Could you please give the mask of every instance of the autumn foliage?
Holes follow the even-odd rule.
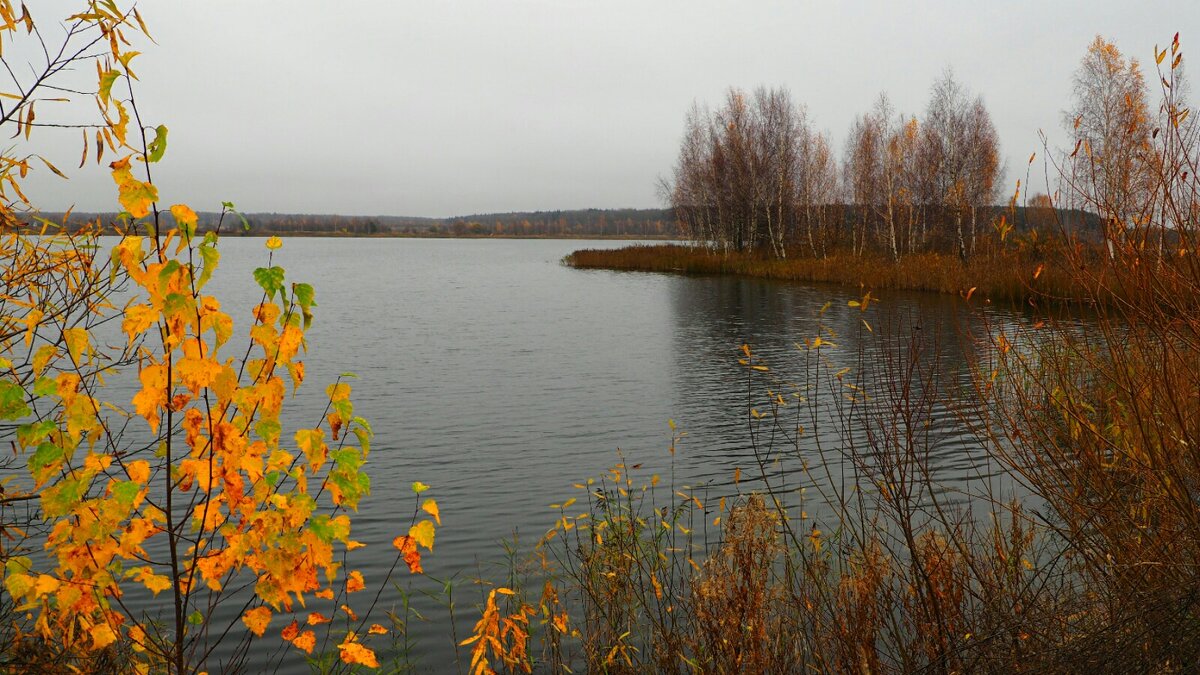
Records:
[[[388,579],[370,580],[347,566],[347,553],[366,545],[352,538],[351,514],[372,489],[365,466],[373,433],[368,422],[355,414],[348,381],[328,384],[326,409],[311,427],[284,430],[287,396],[305,384],[306,333],[318,304],[313,286],[291,281],[276,260],[282,240],[266,239],[265,264],[252,274],[260,297],[242,328],[207,288],[221,262],[218,228],[199,236],[195,211],[183,203],[168,207],[176,228],[166,232],[151,168],[166,152],[167,128],[143,124],[135,104],[132,42],[149,34],[138,10],[106,1],[90,3],[66,20],[66,56],[47,56],[47,76],[24,89],[3,119],[28,139],[34,127],[38,88],[70,66],[95,63],[99,125],[94,138],[85,133],[83,160],[107,154],[121,212],[116,243],[97,239],[98,228],[27,231],[17,228],[16,210],[30,208],[19,188],[30,158],[5,157],[3,181],[18,197],[4,204],[0,285],[0,417],[10,422],[12,446],[27,468],[27,480],[9,481],[4,502],[36,501],[45,531],[44,554],[13,548],[3,550],[4,588],[17,609],[31,618],[17,629],[5,667],[185,673],[202,671],[220,644],[264,637],[284,614],[283,640],[306,655],[313,654],[319,632],[329,635],[332,623],[312,608],[323,603],[348,619],[336,632],[336,652],[344,664],[380,665],[368,639],[390,630],[367,620],[379,597],[355,611],[354,593],[386,588]],[[432,550],[438,504],[427,498],[421,506],[430,519],[415,520],[395,553],[419,574],[421,549]],[[34,19],[23,5],[19,16],[8,0],[1,0],[2,40],[34,34]],[[138,596],[164,597],[163,614],[135,611]],[[139,385],[128,400],[105,395],[123,376]],[[103,324],[120,324],[118,345],[100,333]],[[220,618],[240,615],[241,631]],[[226,203],[221,220],[235,213]]]

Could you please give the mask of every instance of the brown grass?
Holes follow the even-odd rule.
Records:
[[[984,256],[964,262],[954,255],[927,253],[904,256],[898,261],[874,254],[855,255],[848,252],[835,253],[823,258],[800,257],[779,259],[762,252],[718,252],[706,248],[672,244],[636,245],[609,250],[586,249],[573,252],[563,260],[567,265],[581,269],[601,269],[703,275],[728,275],[779,280],[842,284],[874,290],[912,290],[967,295],[973,288],[976,296],[997,301],[1019,302],[1034,297],[1066,302],[1082,295],[1068,272],[1043,255],[1024,255],[1014,252]]]

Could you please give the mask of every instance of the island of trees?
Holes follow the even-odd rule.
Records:
[[[1034,271],[1046,269],[1064,246],[1107,246],[1138,234],[1132,216],[1155,198],[1163,166],[1154,138],[1167,113],[1152,114],[1139,62],[1128,59],[1109,42],[1097,36],[1076,72],[1065,122],[1074,147],[1058,150],[1044,146],[1038,171],[1050,177],[1042,191],[1031,191],[1029,184],[1039,152],[1031,155],[1023,177],[1008,184],[999,138],[986,103],[948,70],[934,82],[926,108],[920,115],[897,112],[885,92],[870,109],[851,121],[838,156],[831,134],[819,130],[804,107],[782,88],[731,89],[717,109],[696,105],[688,112],[678,159],[669,177],[659,187],[690,247],[665,246],[609,251],[580,251],[567,258],[575,266],[745,274],[774,277],[964,291],[976,285],[1003,296],[1025,297]],[[872,262],[866,280],[851,260]],[[1162,249],[1173,234],[1160,231],[1153,247]],[[1054,285],[1054,271],[1039,283]]]

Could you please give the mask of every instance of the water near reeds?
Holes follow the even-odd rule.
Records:
[[[845,440],[833,417],[849,400],[836,383],[857,381],[860,361],[879,363],[877,335],[892,324],[874,309],[865,314],[846,304],[862,294],[854,289],[742,279],[573,270],[559,260],[574,249],[623,246],[624,242],[292,238],[275,255],[291,281],[308,281],[316,287],[316,320],[309,334],[306,387],[284,407],[293,425],[315,425],[324,406],[324,386],[344,371],[352,371],[356,412],[370,420],[377,434],[369,461],[373,492],[354,519],[354,538],[371,545],[355,553],[368,583],[382,578],[394,558],[390,541],[406,531],[415,502],[408,486],[417,479],[430,485],[444,521],[424,568],[435,577],[454,580],[458,640],[470,633],[481,591],[473,577],[504,578],[502,541],[518,535],[522,546],[532,546],[557,517],[549,505],[578,494],[571,486],[620,461],[642,465],[638,475],[671,474],[669,419],[686,433],[674,458],[674,482],[718,496],[732,492],[734,469],[742,469],[742,490],[753,489],[754,457],[747,421],[747,381],[739,346],[748,342],[782,381],[775,388],[801,393],[818,412],[807,412],[799,450],[817,460],[817,446],[833,452]],[[882,308],[903,315],[906,327],[939,339],[938,359],[948,389],[966,381],[961,300],[945,295],[885,293]],[[209,291],[219,297],[244,336],[251,306],[259,297],[250,273],[267,259],[262,239],[228,237],[221,242],[222,262]],[[958,410],[938,408],[929,431],[936,472],[947,486],[961,486],[991,471],[964,432]],[[444,673],[455,652],[446,610],[419,595],[437,585],[404,573],[398,576],[428,621],[409,619],[412,649],[422,667]],[[838,347],[821,349],[829,373],[852,367],[842,380],[825,377],[820,387],[803,389],[815,356],[795,346],[820,335]],[[764,378],[752,395],[760,402],[768,385]],[[993,320],[1010,320],[1003,311],[991,311]],[[863,317],[871,321],[874,334],[861,327]]]

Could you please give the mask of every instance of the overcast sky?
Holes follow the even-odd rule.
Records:
[[[1121,50],[1152,66],[1154,44],[1165,45],[1181,30],[1184,52],[1200,55],[1200,2],[895,1],[811,2],[600,0],[242,1],[143,3],[143,13],[158,44],[137,45],[138,98],[145,122],[169,126],[169,150],[155,175],[163,201],[214,211],[226,199],[245,211],[443,216],[499,211],[660,206],[654,183],[675,161],[685,113],[693,101],[717,103],[728,87],[785,86],[840,147],[851,120],[885,90],[899,111],[921,114],[934,79],[949,65],[969,89],[983,96],[999,131],[1010,183],[1024,176],[1029,153],[1040,150],[1039,128],[1061,143],[1061,111],[1068,106],[1071,75],[1095,34],[1114,39]],[[66,181],[30,177],[30,198],[46,209],[112,210],[116,191],[107,173],[91,163]],[[43,129],[33,140],[63,168],[79,164],[78,133],[55,138]]]

